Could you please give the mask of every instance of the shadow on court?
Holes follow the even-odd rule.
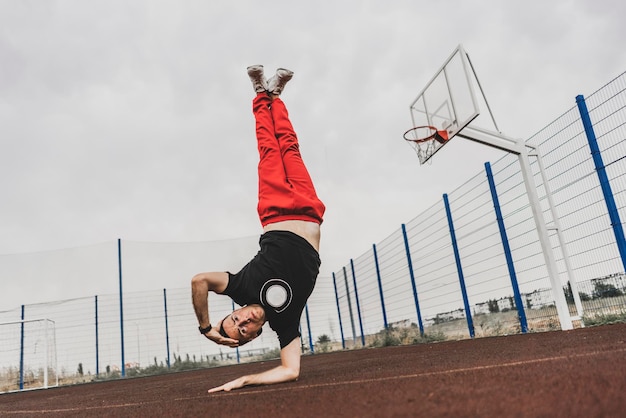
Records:
[[[296,382],[268,386],[248,387],[227,393],[207,394],[208,389],[244,374],[259,372],[278,364],[278,360],[149,377],[119,380],[0,395],[0,416],[60,416],[188,417],[192,416],[229,417],[299,417],[483,416],[620,417],[626,408],[626,323],[582,329],[386,348],[354,350],[302,357],[301,378]]]

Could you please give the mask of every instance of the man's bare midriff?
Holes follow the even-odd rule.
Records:
[[[289,220],[268,224],[263,229],[264,232],[273,231],[288,231],[296,234],[308,241],[319,253],[320,234],[320,225],[314,222],[298,220]]]

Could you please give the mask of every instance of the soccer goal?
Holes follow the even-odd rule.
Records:
[[[49,319],[37,319],[0,323],[0,392],[7,392],[46,388],[58,385],[57,354],[56,350],[55,323]]]

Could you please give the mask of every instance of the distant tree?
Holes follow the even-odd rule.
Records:
[[[569,282],[568,281],[567,286],[563,287],[564,292],[566,300],[567,303],[572,304],[574,303],[573,291],[572,290],[571,283]]]
[[[574,300],[572,288],[570,282],[568,282],[568,285],[563,288],[565,296],[567,303],[572,304],[574,304]],[[587,294],[583,292],[579,292],[579,296],[581,301],[587,301],[591,300],[591,297]]]
[[[530,309],[532,308],[533,304],[532,305],[532,300],[528,298],[526,300],[527,308]]]
[[[77,369],[78,375],[83,376],[84,372],[83,374],[83,365],[84,364],[80,363],[78,365],[78,371]]]
[[[597,281],[594,286],[593,294],[594,298],[610,297],[614,297],[623,295],[623,292],[615,287],[614,285],[600,282],[601,281]]]
[[[498,313],[500,310],[498,305],[498,301],[494,299],[490,300],[488,300],[488,308],[490,313]]]

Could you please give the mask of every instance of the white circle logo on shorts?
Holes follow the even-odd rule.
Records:
[[[281,279],[274,278],[267,281],[260,290],[260,299],[263,305],[272,307],[277,313],[279,313],[286,309],[290,304],[292,297],[292,290],[288,283]]]

